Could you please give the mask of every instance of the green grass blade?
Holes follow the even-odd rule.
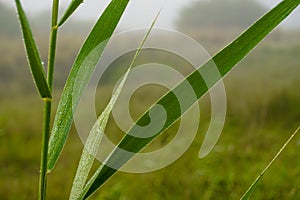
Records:
[[[210,80],[208,86],[201,74],[209,75],[214,68],[210,67],[216,64],[222,77],[224,76],[239,62],[256,46],[296,8],[299,4],[300,0],[284,0],[269,12],[266,14],[230,44],[222,50],[200,68],[190,75],[171,91],[161,98],[156,104],[157,105],[163,106],[167,114],[167,118],[163,128],[151,137],[147,138],[139,138],[131,136],[133,135],[143,135],[143,132],[139,132],[138,124],[142,126],[149,123],[149,115],[155,108],[155,106],[150,108],[137,122],[129,131],[110,155],[106,160],[105,165],[98,169],[84,190],[88,190],[85,199],[93,193],[107,180],[122,166],[132,157],[132,155],[124,156],[122,150],[128,151],[134,153],[138,152],[148,144],[157,136],[181,117],[182,113],[179,103],[174,94],[182,94],[184,97],[184,85],[189,84],[193,87],[195,93],[198,99],[204,95],[219,79],[217,78]],[[195,102],[190,100],[185,107],[187,111]],[[116,169],[109,167],[114,165]],[[153,116],[159,118],[162,116]]]
[[[101,55],[107,42],[113,33],[124,11],[128,4],[129,0],[112,0],[104,12],[98,20],[85,42],[78,55],[74,63],[68,78],[61,97],[55,117],[51,136],[50,138],[48,154],[48,163],[47,167],[51,171],[54,167],[60,155],[66,141],[73,119],[73,112],[76,108],[83,91],[86,87],[100,58]]]
[[[87,178],[94,161],[96,155],[99,149],[99,146],[103,136],[109,117],[116,102],[122,90],[127,79],[128,75],[141,51],[155,24],[158,18],[160,12],[159,12],[145,36],[136,52],[132,61],[129,67],[117,88],[111,98],[108,104],[95,123],[92,128],[89,134],[84,148],[79,163],[74,180],[70,196],[70,200],[80,199],[84,196],[83,191]]]
[[[74,12],[80,5],[82,2],[83,4],[83,0],[72,0],[72,1],[63,15],[61,19],[58,24],[58,26],[61,26]]]
[[[241,200],[249,200],[255,189],[257,185],[260,181],[263,176],[271,166],[278,158],[285,149],[287,146],[292,140],[296,136],[300,129],[300,125],[289,138],[284,144],[278,152],[271,161],[266,167],[255,180],[251,185],[246,192],[241,198]]]
[[[24,11],[21,4],[19,0],[15,0],[16,5],[18,13],[20,23],[23,35],[24,42],[28,60],[30,67],[34,82],[40,95],[43,99],[51,99],[51,93],[48,85],[46,79],[45,72],[43,68],[43,66],[33,35],[28,21]]]

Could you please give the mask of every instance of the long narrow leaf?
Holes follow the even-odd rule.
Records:
[[[260,181],[263,176],[271,166],[278,158],[285,149],[287,146],[292,140],[296,136],[300,129],[300,125],[289,138],[280,149],[278,152],[271,161],[266,167],[255,180],[248,189],[245,193],[241,198],[241,200],[246,200],[250,199],[251,196],[255,189],[257,185]]]
[[[72,0],[72,1],[63,15],[63,16],[60,21],[59,20],[58,26],[61,26],[73,13],[80,5],[82,2],[83,4],[83,0]]]
[[[28,60],[33,78],[34,81],[38,91],[41,97],[45,99],[51,99],[51,93],[49,87],[47,83],[43,66],[36,44],[33,37],[29,23],[26,16],[21,4],[19,0],[15,0],[21,27],[23,35],[24,42]]]
[[[81,157],[76,173],[73,184],[70,196],[70,200],[81,199],[85,195],[83,189],[87,179],[89,173],[94,161],[96,155],[99,149],[99,146],[106,128],[109,117],[116,102],[123,88],[128,76],[130,71],[135,63],[136,60],[140,53],[156,22],[158,18],[160,11],[154,20],[152,24],[142,41],[133,58],[131,63],[129,67],[117,88],[112,96],[112,97],[108,104],[95,123],[92,128],[89,134],[84,148]]]
[[[224,76],[239,62],[281,22],[299,5],[300,0],[284,0],[259,20],[229,45],[217,54],[200,68],[190,75],[171,91],[161,98],[156,104],[164,107],[167,117],[164,127],[150,138],[143,138],[143,133],[137,125],[144,125],[149,123],[149,113],[156,107],[151,107],[137,122],[135,126],[133,126],[106,160],[105,164],[96,171],[90,182],[86,186],[85,190],[89,190],[84,198],[88,197],[93,193],[134,155],[132,154],[138,152],[153,140],[157,136],[181,117],[182,113],[179,103],[174,94],[181,94],[185,96],[184,84],[191,84],[198,99],[204,95],[219,79],[214,77],[207,85],[204,79],[201,75],[210,75],[212,72],[214,64],[215,63],[222,77]],[[186,100],[184,108],[187,111],[196,101],[187,99]],[[133,153],[124,155],[123,150]],[[140,139],[132,135],[141,135]],[[114,168],[108,167],[110,166],[114,166]],[[159,118],[160,116],[153,116]]]
[[[55,118],[51,136],[50,139],[48,153],[48,163],[47,167],[51,171],[54,167],[61,153],[67,138],[73,118],[73,112],[76,108],[83,91],[86,87],[90,79],[108,40],[113,33],[124,11],[128,4],[129,0],[112,0],[104,12],[101,16],[92,30],[80,51],[73,65],[65,86],[60,100]],[[75,83],[76,81],[76,89],[75,87]]]

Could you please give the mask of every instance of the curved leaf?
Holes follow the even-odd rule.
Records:
[[[86,40],[77,57],[74,63],[68,78],[62,94],[54,121],[52,132],[49,143],[48,156],[48,163],[47,167],[51,171],[54,167],[61,153],[69,133],[73,118],[73,112],[76,108],[79,100],[90,79],[103,51],[108,39],[111,37],[124,11],[128,4],[129,0],[112,0],[104,12],[99,19]],[[75,81],[76,83],[76,89],[75,86]]]
[[[32,34],[30,26],[24,11],[21,4],[19,0],[15,0],[21,27],[23,35],[24,42],[26,50],[27,56],[34,82],[41,97],[45,99],[51,99],[51,93],[49,87],[47,83],[43,66],[37,47]]]

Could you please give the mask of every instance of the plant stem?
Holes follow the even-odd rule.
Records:
[[[49,52],[48,59],[48,68],[47,79],[49,86],[51,92],[52,92],[53,84],[54,67],[56,51],[56,47],[57,35],[58,28],[57,24],[58,18],[58,0],[54,0],[53,6],[52,17],[52,24],[50,36]]]
[[[249,199],[249,198],[251,194],[255,188],[257,184],[263,176],[272,165],[278,158],[281,154],[286,148],[288,144],[292,141],[300,130],[300,125],[289,138],[284,144],[273,158],[265,168],[258,176],[245,193],[241,198],[241,200],[245,199]]]
[[[47,175],[47,164],[48,150],[50,131],[51,114],[52,100],[46,99],[44,105],[44,121],[42,137],[41,161],[40,167],[39,190],[39,194],[38,199],[41,200],[45,200],[46,198]],[[51,94],[52,94],[53,85],[54,67],[56,51],[57,35],[58,26],[57,28],[58,14],[59,0],[53,0],[52,15],[51,29],[49,47],[48,63],[47,76],[47,81]]]
[[[46,101],[44,105],[44,120],[43,131],[42,140],[41,159],[40,169],[39,188],[39,200],[44,200],[46,197],[46,189],[47,175],[46,177],[47,171],[47,163],[48,145],[50,129],[51,109],[51,101]]]

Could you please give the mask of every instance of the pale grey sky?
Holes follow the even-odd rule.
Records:
[[[182,7],[194,1],[200,1],[198,0],[131,0],[129,6],[124,15],[120,25],[122,27],[138,28],[142,27],[149,26],[159,9],[163,6],[163,11],[161,15],[157,24],[158,26],[168,28],[172,28],[172,24],[176,18],[179,11]],[[106,5],[111,1],[109,0],[85,0],[85,2],[75,14],[77,18],[92,19],[96,20],[99,15],[104,9]],[[23,5],[28,12],[32,14],[38,13],[50,9],[52,0],[22,0]],[[284,26],[291,26],[297,24],[300,28],[300,9],[297,9],[292,16],[291,16],[285,21]],[[268,7],[271,7],[277,4],[281,0],[258,0]],[[60,0],[62,11],[71,0]],[[4,2],[9,5],[13,5],[13,0],[0,0],[2,2]],[[210,1],[208,0],[201,0],[204,1]]]

